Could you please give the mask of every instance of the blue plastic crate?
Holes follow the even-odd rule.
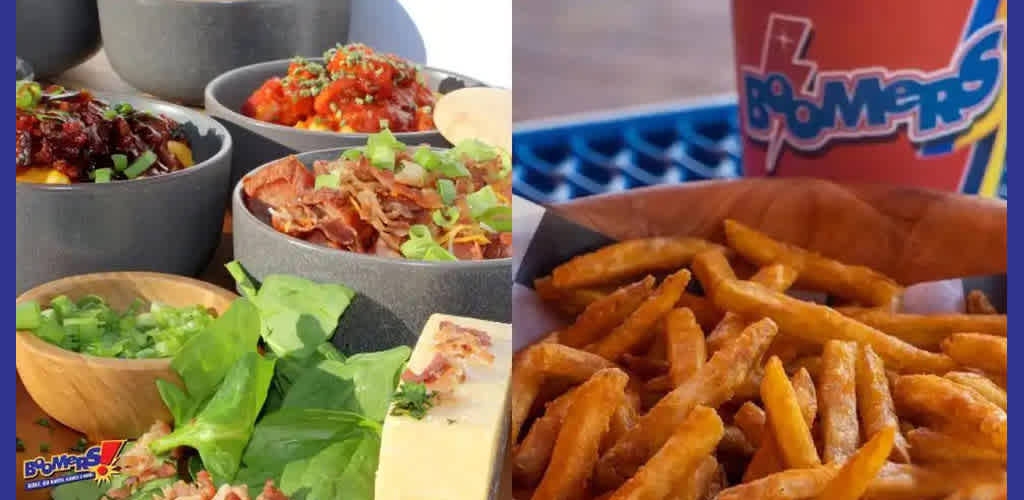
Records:
[[[591,114],[552,121],[527,122],[518,125],[513,135],[514,153],[513,191],[518,195],[539,203],[556,203],[583,196],[620,191],[635,187],[718,178],[741,177],[741,146],[735,97],[730,96],[704,99],[678,104],[600,114]]]

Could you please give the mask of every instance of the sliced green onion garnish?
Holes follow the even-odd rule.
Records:
[[[511,155],[503,150],[500,152],[502,167],[499,173],[499,178],[505,178],[511,172],[512,168]]]
[[[147,150],[134,161],[125,169],[124,173],[127,178],[132,179],[140,175],[154,163],[157,159],[156,154],[149,150]]]
[[[111,158],[114,168],[118,171],[122,171],[127,168],[128,164],[127,156],[122,154],[112,154]]]
[[[34,301],[26,301],[16,306],[16,313],[15,317],[17,330],[34,329],[40,326],[42,318],[40,305]]]
[[[341,154],[341,158],[351,161],[355,161],[363,157],[363,152],[359,149],[350,149],[345,151]]]
[[[367,144],[365,148],[365,154],[369,157],[371,164],[378,168],[388,170],[394,170],[396,152],[405,150],[405,145],[398,141],[389,130],[384,129],[380,132],[372,134],[368,137]]]
[[[32,109],[38,104],[41,99],[42,93],[42,89],[39,83],[32,81],[20,80],[16,82],[16,108],[26,110]]]
[[[466,201],[470,209],[470,214],[474,219],[478,218],[488,210],[500,204],[498,199],[491,186],[488,185],[473,193],[466,195]]]
[[[451,206],[446,209],[437,209],[432,212],[432,219],[434,223],[441,227],[446,228],[450,227],[457,222],[460,216],[460,211],[458,207]]]
[[[449,179],[438,179],[436,183],[438,192],[442,200],[445,205],[451,205],[455,200],[457,192],[454,183]]]
[[[470,209],[470,214],[474,220],[497,232],[504,232],[511,231],[511,207],[501,204],[491,186],[488,185],[473,193],[466,195],[466,202]]]
[[[413,155],[413,160],[418,164],[425,168],[426,170],[431,171],[440,166],[441,160],[439,155],[426,146],[422,146],[417,149]]]
[[[447,150],[440,157],[440,163],[434,169],[442,175],[449,178],[468,177],[470,174],[468,170],[453,152],[455,150]]]
[[[417,224],[409,228],[409,239],[399,247],[401,252],[406,258],[412,259],[437,261],[448,260],[458,260],[434,240],[427,225]]]
[[[101,168],[94,171],[96,183],[110,183],[113,170],[109,168]]]
[[[315,183],[315,189],[326,188],[338,189],[340,185],[340,175],[336,173],[332,173],[328,174],[321,174],[316,176]]]
[[[485,161],[493,159],[498,155],[497,150],[491,146],[478,140],[472,139],[466,139],[461,141],[455,146],[454,151],[457,156],[465,156],[475,161]]]

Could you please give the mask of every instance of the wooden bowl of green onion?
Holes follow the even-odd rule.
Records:
[[[91,440],[134,438],[143,433],[157,420],[171,422],[171,416],[157,391],[156,380],[161,379],[180,385],[180,380],[172,368],[170,358],[191,336],[200,334],[204,326],[229,307],[237,295],[210,284],[182,276],[144,272],[113,272],[73,276],[46,283],[24,293],[16,299],[16,368],[27,392],[46,413],[67,426],[83,433]]]

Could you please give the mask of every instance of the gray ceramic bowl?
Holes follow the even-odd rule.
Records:
[[[84,61],[97,52],[101,44],[100,31],[96,0],[16,0],[16,39],[17,55],[33,65],[37,78],[45,78],[55,76]]]
[[[124,80],[137,88],[166,99],[201,106],[205,85],[216,76],[230,69],[258,62],[300,54],[319,55],[326,49],[347,40],[350,17],[350,0],[99,0],[100,23],[108,57],[114,69]]]
[[[246,173],[263,164],[294,153],[341,147],[352,147],[365,145],[367,137],[365,133],[342,134],[333,132],[304,130],[261,121],[243,115],[240,111],[246,99],[270,77],[286,75],[291,59],[282,59],[238,68],[217,77],[206,88],[205,107],[207,112],[225,124],[236,142],[232,182],[236,182]],[[430,88],[443,94],[463,87],[484,86],[480,81],[461,75],[434,68],[426,67],[422,71],[426,83]],[[449,143],[436,131],[396,133],[396,138],[405,144],[427,144],[439,147],[449,147]],[[322,62],[322,57],[309,60]]]
[[[97,93],[97,97],[112,102],[128,102],[135,108],[165,115],[185,125],[185,132],[191,143],[196,164],[188,169],[160,176],[103,184],[88,183],[67,185],[16,183],[16,293],[62,277],[93,272],[141,270],[190,275],[198,274],[207,263],[219,242],[230,185],[232,139],[222,125],[198,112],[174,105],[132,96]]]
[[[343,251],[317,245],[281,233],[253,214],[244,203],[242,185],[238,182],[232,195],[234,255],[257,280],[271,274],[291,274],[322,282],[342,283],[358,291],[357,296],[341,320],[334,342],[345,352],[358,352],[386,348],[399,344],[413,345],[431,313],[445,313],[510,323],[512,276],[510,258],[481,261],[446,262],[429,262],[388,258]],[[335,160],[344,148],[302,153],[296,157],[309,167],[315,160]]]

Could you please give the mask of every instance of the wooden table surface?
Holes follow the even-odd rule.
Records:
[[[729,0],[646,0],[635,2],[616,0],[516,0],[513,15],[513,65],[514,117],[516,121],[572,113],[636,105],[734,91],[733,56]]]

